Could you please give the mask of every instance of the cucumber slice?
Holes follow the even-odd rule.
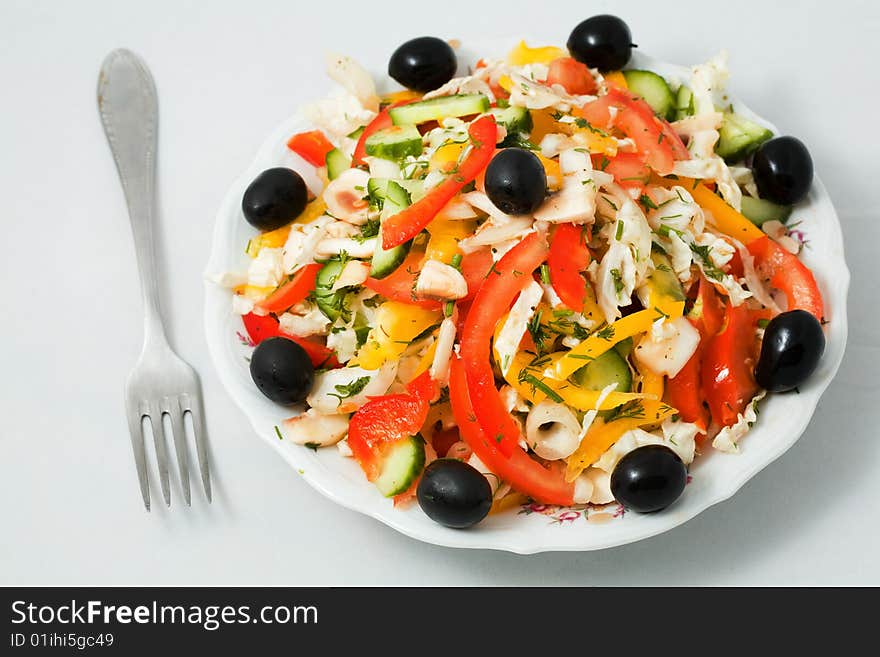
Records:
[[[632,388],[632,373],[626,360],[614,349],[610,349],[573,373],[572,380],[577,386],[590,390],[601,390],[612,383],[618,383],[615,392],[630,392]]]
[[[316,303],[320,311],[333,322],[340,317],[344,309],[345,291],[341,290],[334,291],[330,290],[343,269],[343,263],[338,257],[327,261],[319,271],[316,277],[315,294]]]
[[[335,148],[327,152],[325,159],[328,177],[331,181],[336,178],[345,170],[351,168],[351,159],[347,157],[340,149]]]
[[[379,476],[374,480],[374,484],[385,497],[391,497],[405,492],[412,484],[422,471],[425,463],[425,452],[423,439],[419,436],[412,436],[391,445],[385,453]]]
[[[412,201],[415,201],[423,195],[423,181],[419,180],[394,180],[387,178],[377,177],[368,179],[367,191],[371,204],[381,209],[387,196],[387,190],[389,182],[394,182],[408,192]]]
[[[401,160],[410,155],[417,156],[421,154],[423,148],[421,135],[416,127],[412,125],[397,126],[397,125],[376,132],[366,138],[365,149],[367,155],[390,160]]]
[[[504,125],[508,133],[530,133],[533,128],[533,122],[531,114],[526,108],[520,107],[509,107],[505,108],[493,108],[488,111],[495,117],[496,122]]]
[[[361,126],[347,135],[346,136],[350,139],[357,140],[365,130],[365,126]]]
[[[778,205],[769,201],[744,195],[742,199],[741,211],[743,215],[756,225],[761,226],[764,222],[776,220],[785,223],[788,219],[792,210],[791,206],[786,206]]]
[[[727,162],[741,161],[774,135],[770,130],[732,112],[725,112],[719,130],[719,139],[714,151]]]
[[[633,350],[634,346],[634,342],[632,337],[629,337],[619,342],[614,345],[614,349],[619,355],[625,359],[629,357]]]
[[[383,194],[382,203],[382,211],[380,215],[380,224],[377,245],[372,258],[370,274],[373,278],[384,278],[393,272],[405,259],[410,249],[412,241],[397,246],[387,250],[382,247],[382,225],[389,217],[398,213],[410,205],[410,195],[397,181],[387,180],[383,190],[377,185],[373,188],[377,194]],[[369,179],[368,184],[368,194],[370,189],[370,183],[375,179]]]
[[[657,115],[663,118],[670,118],[675,110],[675,99],[669,86],[663,77],[651,71],[643,70],[628,70],[623,72],[629,91],[643,98],[651,107]]]
[[[660,295],[672,298],[676,301],[684,301],[686,297],[680,282],[673,269],[670,260],[665,254],[652,250],[651,255],[655,268],[648,280],[648,285],[650,289]]]
[[[461,94],[435,98],[393,108],[388,111],[394,125],[415,125],[448,117],[457,117],[480,114],[489,111],[490,107],[488,98],[481,94]]]
[[[693,95],[692,91],[687,87],[683,85],[679,87],[676,95],[674,120],[679,120],[683,119],[694,114]]]

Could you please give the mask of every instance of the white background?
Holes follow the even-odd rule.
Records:
[[[270,131],[300,104],[329,90],[320,55],[329,48],[362,57],[377,73],[400,41],[425,33],[446,37],[523,35],[562,45],[576,21],[614,8],[610,2],[257,2],[47,2],[3,0],[0,4],[0,282],[0,386],[0,584],[285,584],[289,585],[420,584],[681,584],[880,584],[880,406],[877,271],[880,236],[877,122],[880,7],[876,2],[628,2],[618,8],[642,49],[660,58],[684,64],[705,60],[721,47],[730,49],[733,90],[755,110],[807,143],[842,220],[852,280],[849,347],[841,369],[800,442],[730,499],[664,536],[602,552],[521,557],[502,553],[458,551],[421,544],[326,500],[311,489],[255,435],[218,382],[202,335],[202,278],[214,217],[222,196]],[[209,507],[196,487],[193,508],[155,506],[150,515],[141,506],[122,406],[122,382],[141,349],[141,312],[131,238],[120,187],[96,113],[95,82],[102,57],[120,45],[144,55],[157,81],[161,106],[159,161],[161,286],[171,342],[203,375],[216,497]]]

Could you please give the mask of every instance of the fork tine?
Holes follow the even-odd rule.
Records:
[[[161,489],[166,505],[170,507],[171,503],[170,495],[169,472],[165,433],[162,418],[162,411],[161,407],[155,405],[151,405],[149,418],[151,423],[159,472]]]
[[[180,480],[185,502],[187,506],[191,506],[191,495],[188,458],[188,453],[186,447],[186,437],[183,420],[183,412],[177,399],[175,398],[167,398],[164,402],[164,408],[170,418]]]
[[[145,450],[142,426],[142,419],[143,415],[140,408],[133,404],[127,403],[127,416],[129,427],[132,446],[140,488],[144,504],[146,510],[150,512],[150,494],[146,466]]]
[[[197,395],[193,398],[186,394],[182,396],[184,410],[189,410],[191,414],[201,476],[205,494],[210,503],[212,500],[212,494],[207,452],[207,442],[203,419],[203,410],[201,396]]]

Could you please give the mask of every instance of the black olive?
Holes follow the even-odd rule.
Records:
[[[545,170],[537,156],[530,151],[520,148],[505,148],[493,157],[487,168],[485,176],[485,190],[489,198],[498,209],[507,214],[515,215],[533,213],[542,202],[546,196],[547,180]]]
[[[760,196],[765,199],[781,205],[790,205],[798,202],[806,196],[811,186],[814,172],[812,159],[806,146],[799,139],[789,136],[784,136],[771,139],[760,146],[754,155],[752,163],[753,174]]]
[[[492,495],[491,488],[485,476],[468,464],[455,459],[443,458],[434,461],[427,466],[417,488],[417,498],[420,506],[426,515],[437,523],[453,528],[467,528],[481,521],[488,513],[492,504]]]
[[[311,390],[315,377],[314,367],[306,352],[300,345],[284,337],[270,337],[259,343],[252,354],[250,365],[251,376],[258,389],[271,400],[284,405],[290,405],[303,401]]]
[[[783,392],[793,389],[807,380],[817,367],[825,349],[825,337],[820,323],[812,313],[799,309],[782,313],[771,320],[765,329],[759,358],[755,371],[756,382],[762,387],[772,392]]]
[[[665,508],[678,499],[685,487],[687,479],[687,469],[681,459],[674,451],[663,445],[646,445],[629,452],[618,462],[611,476],[611,491],[617,501],[629,509],[643,513],[658,511]]]
[[[307,188],[301,176],[290,168],[279,167],[265,170],[253,180],[244,193],[242,201],[242,210],[247,221],[253,226],[262,231],[270,231],[281,227],[292,221],[303,212],[308,200]]]
[[[620,69],[629,61],[633,45],[630,29],[622,19],[612,15],[598,15],[587,19],[576,26],[569,36],[567,47],[572,57],[592,68],[598,68],[601,73]]]
[[[396,49],[389,60],[388,74],[403,86],[413,90],[425,92],[438,88],[454,77],[457,67],[457,60],[454,50],[447,42],[435,37],[420,37],[405,42]]]

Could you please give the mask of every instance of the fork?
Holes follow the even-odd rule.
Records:
[[[161,489],[166,505],[170,506],[169,464],[163,421],[164,414],[169,416],[181,484],[186,505],[191,505],[189,468],[185,429],[185,414],[190,413],[203,486],[207,500],[211,502],[211,484],[208,464],[203,402],[198,374],[172,350],[168,343],[159,308],[153,237],[158,111],[155,83],[145,63],[135,54],[125,49],[116,49],[105,58],[99,75],[97,97],[100,116],[118,171],[128,207],[140,277],[145,316],[143,349],[136,365],[129,375],[125,388],[125,404],[140,489],[145,507],[151,509],[142,419],[147,418],[152,428]]]

